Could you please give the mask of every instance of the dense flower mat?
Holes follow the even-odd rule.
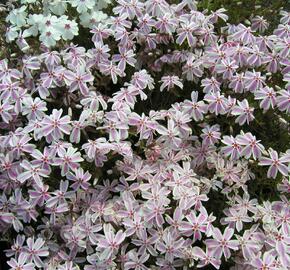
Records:
[[[280,24],[271,32],[268,22],[261,16],[252,16],[250,21],[238,24],[229,24],[226,10],[222,8],[215,11],[199,10],[197,1],[133,0],[83,0],[53,1],[21,0],[7,3],[5,43],[0,62],[0,226],[1,238],[11,246],[6,252],[8,266],[16,270],[49,269],[69,270],[122,269],[213,269],[290,269],[290,231],[289,182],[290,160],[288,124],[290,109],[290,13],[286,10],[280,10]],[[278,138],[261,131],[262,122],[278,122],[278,129],[286,135],[283,150],[271,147]],[[258,191],[260,182],[270,183],[270,191],[260,196]]]

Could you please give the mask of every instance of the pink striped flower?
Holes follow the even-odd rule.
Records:
[[[267,175],[269,177],[276,178],[278,171],[282,174],[286,176],[288,176],[289,172],[289,168],[290,156],[289,154],[285,154],[283,155],[279,158],[277,151],[270,149],[269,152],[270,158],[264,157],[260,158],[260,160],[259,165],[264,166],[270,166],[268,170]],[[283,164],[286,163],[287,165]]]

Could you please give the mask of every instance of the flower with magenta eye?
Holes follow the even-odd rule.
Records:
[[[231,109],[231,114],[236,116],[236,115],[238,116],[235,121],[237,123],[239,123],[239,125],[244,125],[245,123],[250,124],[248,123],[254,119],[254,115],[253,114],[254,108],[251,108],[249,105],[247,100],[245,98],[242,102],[238,101],[238,105],[234,106],[232,110]]]
[[[80,166],[79,163],[83,161],[83,158],[81,157],[81,153],[76,150],[78,149],[71,147],[70,147],[65,151],[61,151],[58,153],[59,157],[56,157],[54,160],[54,165],[56,166],[60,166],[61,168],[61,174],[62,176],[66,175],[69,171],[70,170],[74,171],[75,170]]]
[[[63,138],[63,134],[69,134],[71,129],[70,122],[70,117],[67,115],[61,117],[63,110],[61,109],[59,110],[53,109],[52,114],[49,116],[45,115],[41,123],[42,128],[41,126],[40,132],[42,136],[45,136],[47,141],[58,140],[62,138]]]
[[[214,228],[213,231],[213,239],[204,240],[208,249],[213,251],[213,256],[217,257],[215,258],[221,258],[223,254],[227,260],[229,258],[231,254],[230,249],[234,250],[238,250],[239,242],[236,240],[231,240],[232,237],[234,233],[234,230],[228,227],[224,230],[224,234],[222,234],[220,230],[218,228]]]
[[[269,152],[270,158],[266,157],[264,157],[260,158],[260,160],[259,165],[264,166],[270,166],[267,173],[267,177],[269,177],[276,178],[278,171],[282,174],[286,176],[289,174],[289,169],[290,155],[288,154],[282,155],[284,156],[279,157],[277,151],[270,149]],[[284,164],[284,163],[288,164],[288,166]]]

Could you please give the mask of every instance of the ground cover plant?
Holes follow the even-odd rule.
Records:
[[[5,246],[2,262],[11,270],[53,269],[64,270],[127,269],[180,269],[285,270],[290,268],[290,217],[289,194],[290,149],[289,144],[290,84],[290,11],[285,1],[263,1],[240,1],[90,0],[18,0],[1,4],[0,93],[0,224],[1,246]]]

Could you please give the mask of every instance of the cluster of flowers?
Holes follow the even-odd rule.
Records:
[[[290,269],[290,209],[287,197],[290,191],[289,175],[290,151],[279,153],[273,149],[267,149],[255,135],[242,129],[255,121],[255,111],[263,112],[271,110],[280,117],[290,114],[290,13],[281,10],[281,22],[271,35],[263,35],[269,24],[261,17],[254,17],[250,26],[229,24],[221,28],[217,25],[228,19],[223,8],[214,12],[198,11],[195,1],[182,0],[178,5],[164,0],[117,0],[107,15],[100,15],[105,20],[95,20],[91,28],[91,41],[89,49],[69,43],[54,48],[58,39],[69,40],[80,33],[77,22],[85,18],[93,18],[100,7],[92,0],[48,1],[44,14],[29,14],[29,9],[40,1],[24,0],[22,6],[11,11],[8,16],[7,40],[22,39],[17,44],[25,53],[18,52],[17,58],[0,60],[0,114],[1,118],[0,157],[0,230],[12,246],[6,251],[9,267],[16,270],[51,269],[67,270],[120,269],[185,269],[210,265],[217,269],[231,265],[232,269]],[[277,189],[281,199],[273,202],[251,197],[248,188],[255,179],[252,166],[266,166],[268,178],[279,178]],[[192,88],[191,97],[172,104],[167,109],[149,108],[155,92],[183,93],[187,87]],[[227,134],[214,118],[234,119],[241,130],[239,134]],[[216,204],[213,193],[224,197],[226,208],[216,209],[211,205]],[[36,48],[29,44],[38,33],[42,46]],[[66,11],[75,7],[80,16],[73,18]],[[70,30],[62,28],[67,24],[71,26]]]
[[[67,15],[65,15],[69,8],[75,8],[79,15],[80,24],[86,27],[92,27],[99,22],[107,18],[107,15],[100,10],[107,7],[111,0],[101,0],[97,1],[93,0],[71,0],[67,1],[55,0],[48,1],[28,0],[22,0],[21,2],[22,6],[18,8],[13,8],[5,20],[10,23],[10,24],[6,32],[6,40],[10,42],[16,39],[16,41],[21,50],[26,51],[30,47],[26,40],[28,37],[35,37],[39,35],[39,39],[46,47],[55,46],[58,41],[62,40],[66,41],[71,40],[78,35],[79,28],[77,23],[74,19],[70,20]],[[42,13],[38,13],[40,9]]]

